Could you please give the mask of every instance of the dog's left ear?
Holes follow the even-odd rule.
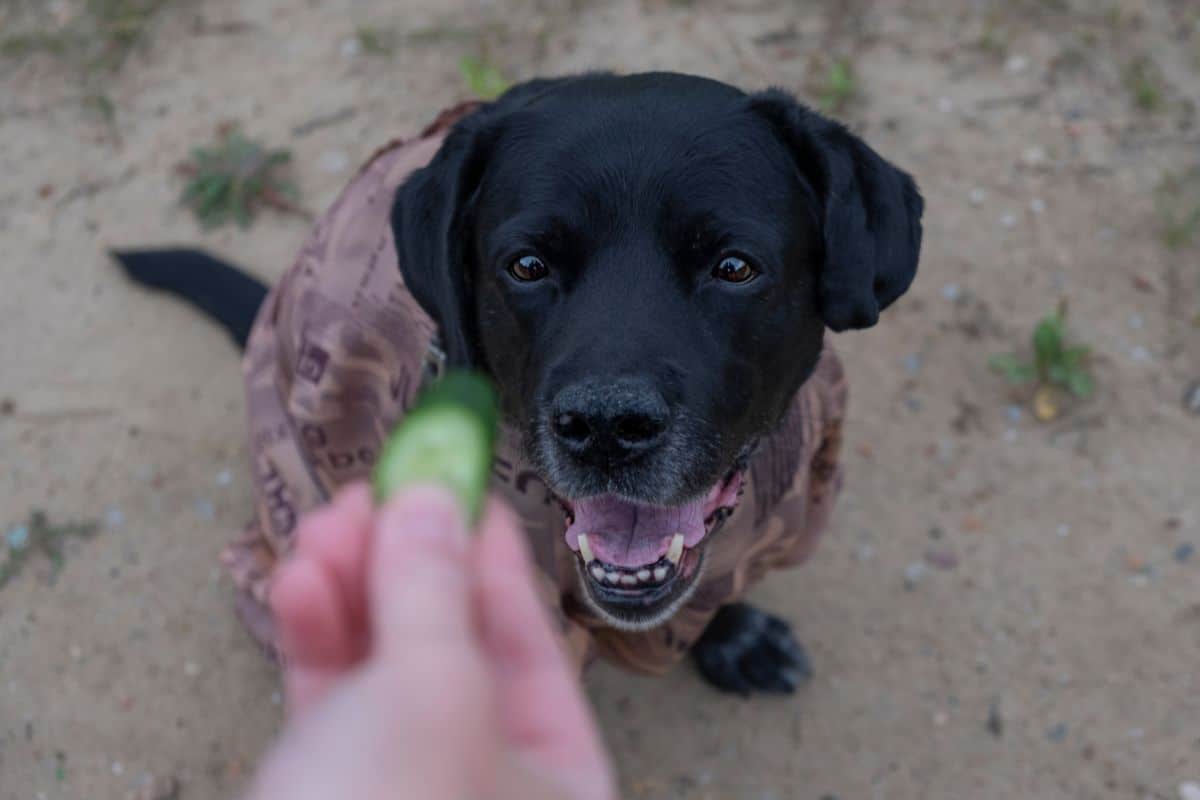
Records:
[[[430,163],[412,174],[397,191],[391,214],[392,231],[401,271],[406,287],[437,325],[449,365],[466,368],[476,362],[473,316],[469,312],[469,286],[464,254],[466,213],[481,171],[483,144],[477,120],[468,117],[455,125]]]
[[[791,149],[801,173],[815,191],[822,206],[823,256],[819,280],[819,301],[825,324],[834,331],[871,327],[878,321],[879,313],[906,292],[916,274],[922,234],[921,218],[924,202],[911,176],[890,164],[843,126],[806,108],[785,92],[771,90],[750,96],[752,110],[765,116],[777,129]]]

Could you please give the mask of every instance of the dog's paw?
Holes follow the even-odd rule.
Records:
[[[754,692],[791,693],[812,677],[812,667],[806,651],[794,637],[788,624],[780,619],[746,604],[736,603],[721,608],[692,648],[691,652],[702,675],[718,689],[747,696]]]

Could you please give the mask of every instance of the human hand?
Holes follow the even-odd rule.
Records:
[[[286,664],[283,674],[290,716],[283,735],[263,765],[251,793],[252,800],[309,800],[395,798],[570,798],[606,800],[615,796],[611,770],[580,686],[561,649],[534,585],[534,575],[523,536],[511,512],[497,500],[489,504],[476,536],[470,534],[451,494],[431,486],[407,490],[376,512],[366,486],[359,483],[341,492],[328,506],[308,514],[299,525],[296,553],[280,567],[270,594]]]

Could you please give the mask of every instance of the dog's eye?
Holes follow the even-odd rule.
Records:
[[[732,283],[746,283],[755,277],[758,273],[748,262],[741,258],[734,256],[727,256],[714,268],[713,275],[720,280]]]
[[[542,260],[535,256],[527,255],[513,261],[507,271],[516,279],[523,282],[532,282],[544,278],[548,273],[548,269]]]

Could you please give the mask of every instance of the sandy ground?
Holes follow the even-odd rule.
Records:
[[[587,678],[629,798],[1176,798],[1182,782],[1200,780],[1200,554],[1199,422],[1179,400],[1200,369],[1200,252],[1165,246],[1153,199],[1162,176],[1197,164],[1200,142],[1191,114],[1200,95],[1200,9],[1192,2],[974,2],[957,11],[929,2],[468,2],[464,0],[199,0],[167,6],[121,72],[101,84],[116,110],[110,125],[83,104],[79,74],[52,56],[0,60],[0,533],[0,564],[37,508],[52,522],[98,519],[98,534],[71,542],[60,574],[38,556],[0,591],[0,799],[153,797],[146,782],[174,778],[184,800],[231,797],[281,722],[276,678],[236,623],[216,551],[251,511],[237,354],[221,334],[180,306],[129,288],[104,257],[104,246],[199,242],[273,279],[287,267],[307,228],[301,219],[266,215],[249,230],[202,231],[180,206],[173,166],[226,119],[292,152],[306,206],[321,210],[370,150],[466,95],[456,61],[482,47],[515,78],[597,67],[693,70],[753,88],[775,83],[806,93],[834,55],[852,58],[860,97],[840,114],[919,180],[927,199],[926,246],[917,285],[875,331],[838,337],[852,380],[847,490],[820,554],[801,571],[772,576],[753,597],[792,620],[815,659],[818,677],[793,699],[738,700],[714,694],[685,666],[665,680],[641,680],[601,667]],[[1097,350],[1098,396],[1049,425],[1039,424],[986,366],[987,356],[1025,346],[1031,326],[1066,296],[1074,335]],[[1126,84],[1127,66],[1145,54],[1158,65],[1159,110],[1139,111]],[[363,24],[421,34],[386,56],[356,51],[352,35]],[[293,128],[346,108],[352,117],[301,136]]]

